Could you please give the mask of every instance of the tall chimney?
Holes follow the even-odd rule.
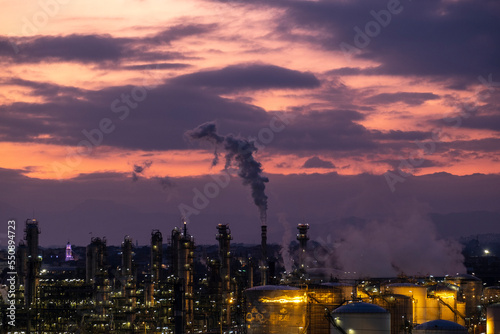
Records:
[[[267,285],[268,279],[268,266],[267,245],[267,226],[262,224],[261,229],[261,246],[262,256],[260,265],[261,275],[261,285]]]

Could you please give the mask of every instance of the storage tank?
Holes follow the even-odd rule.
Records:
[[[409,283],[394,283],[385,285],[384,290],[385,288],[386,293],[394,294],[398,294],[410,297],[412,297],[413,301],[413,320],[414,324],[420,324],[425,322],[428,320],[426,312],[427,308],[426,302],[427,302],[427,287]]]
[[[496,303],[500,302],[500,286],[490,286],[492,287],[488,287],[483,290],[484,297],[484,301],[487,303]]]
[[[351,334],[391,334],[390,321],[390,313],[382,307],[372,304],[360,302],[344,305],[334,310],[331,315],[332,317],[331,334],[342,334],[346,333]]]
[[[385,294],[381,295],[373,296],[373,303],[377,305],[382,307],[390,312],[391,316],[391,333],[393,334],[408,333],[412,327],[413,323],[413,303],[412,298],[407,296],[401,295],[392,295]]]
[[[481,311],[479,307],[477,307],[481,305],[481,298],[483,291],[483,285],[481,279],[478,278],[472,275],[464,274],[459,275],[445,278],[445,282],[454,284],[460,288],[462,300],[458,301],[465,301],[465,317],[470,318],[472,323],[479,323]]]
[[[487,309],[487,324],[486,333],[489,334],[499,334],[500,332],[500,303],[496,303],[498,304],[493,304],[488,306]]]
[[[252,288],[245,290],[246,299],[247,301],[246,318],[247,334],[282,334],[301,333],[304,329],[306,325],[307,301],[306,291],[293,287],[285,286],[266,285]]]
[[[352,300],[353,288],[355,287],[351,284],[343,283],[334,282],[336,283],[325,283],[318,285],[309,285],[308,290],[309,308],[306,321],[308,325],[308,334],[320,334],[329,333],[331,325],[329,319],[325,316],[327,313],[326,309],[331,311],[345,303],[348,300]]]
[[[426,302],[427,312],[427,317],[428,321],[440,319],[458,323],[465,326],[465,314],[466,306],[464,302],[459,300],[459,288],[457,285],[449,284],[437,284],[427,289],[429,297]]]
[[[353,300],[356,296],[355,294],[356,286],[353,284],[338,282],[329,282],[327,283],[322,283],[321,286],[324,286],[329,288],[332,289],[337,292],[342,300],[343,301],[349,301]]]
[[[413,330],[413,334],[469,334],[466,328],[454,322],[449,321],[445,320],[434,320],[422,324],[417,326]]]

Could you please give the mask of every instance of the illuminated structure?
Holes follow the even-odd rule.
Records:
[[[43,267],[38,246],[38,237],[40,230],[36,221],[28,219],[25,238],[17,248],[16,270],[19,278],[15,293],[16,317],[16,330],[27,332],[52,333],[76,332],[97,333],[206,333],[225,332],[257,334],[271,333],[330,334],[336,330],[350,334],[365,333],[370,327],[363,326],[374,317],[380,321],[376,332],[387,332],[387,312],[343,312],[345,306],[360,307],[358,301],[385,309],[390,313],[390,334],[425,333],[451,333],[450,329],[454,328],[465,333],[460,325],[466,325],[470,334],[499,333],[500,323],[500,306],[488,305],[500,299],[500,286],[483,287],[483,282],[474,276],[464,275],[440,277],[406,277],[375,279],[366,278],[362,281],[344,280],[332,277],[329,283],[324,283],[324,278],[287,282],[285,275],[282,282],[297,286],[273,285],[269,275],[267,285],[252,287],[252,258],[276,254],[278,245],[267,245],[267,230],[263,228],[263,243],[258,245],[231,244],[232,236],[228,225],[218,224],[216,237],[219,247],[213,245],[199,246],[195,258],[194,237],[188,234],[187,225],[173,230],[168,249],[169,260],[164,265],[162,238],[158,230],[153,231],[150,245],[132,247],[132,239],[126,235],[121,246],[106,246],[106,239],[92,238],[88,247],[66,246],[66,255],[71,254],[77,260],[66,262],[64,249],[44,249]],[[299,246],[302,251],[308,238],[305,226],[298,234]],[[0,314],[5,315],[7,304],[0,298]],[[350,316],[356,319],[352,326],[348,325]],[[34,297],[34,301],[27,309],[27,300]],[[297,263],[303,263],[307,268],[307,260],[298,259]],[[0,318],[0,332],[4,332],[3,324]],[[332,322],[335,317],[339,318],[334,326]],[[447,323],[452,327],[438,327]]]
[[[155,284],[159,283],[160,279],[160,272],[162,264],[163,256],[163,245],[162,247],[163,238],[161,232],[158,230],[153,230],[151,234],[151,274],[152,282]]]
[[[30,306],[35,300],[41,263],[42,259],[39,253],[39,237],[40,231],[38,223],[35,219],[26,219],[25,238],[27,245],[27,268],[24,291],[26,305],[29,309]]]
[[[131,276],[132,274],[132,250],[133,246],[132,244],[132,240],[129,236],[125,236],[124,240],[121,247],[122,249],[122,275],[127,276]]]
[[[446,277],[445,281],[452,284],[460,289],[461,293],[462,301],[465,302],[465,317],[472,323],[477,324],[480,319],[481,311],[479,307],[481,303],[481,298],[483,294],[483,286],[482,281],[478,278],[471,275],[463,274],[450,277]]]
[[[65,259],[65,261],[74,261],[72,249],[72,247],[69,241],[68,242],[66,246]]]
[[[493,304],[488,306],[487,311],[487,329],[486,333],[489,334],[496,334],[500,332],[500,304]]]
[[[372,304],[361,302],[356,303],[351,303],[340,307],[334,310],[331,315],[332,324],[331,329],[331,334],[344,334],[348,333],[367,334],[377,333],[382,334],[390,334],[390,313],[383,308]]]
[[[305,258],[307,247],[307,242],[309,239],[307,232],[309,228],[309,224],[298,224],[297,228],[299,233],[297,235],[297,239],[299,243],[299,255],[298,270],[304,273],[306,268],[305,263]]]
[[[105,269],[106,243],[106,238],[101,238],[95,237],[91,239],[91,243],[87,246],[86,253],[86,282],[89,283],[95,282],[97,277],[101,277]]]
[[[175,296],[174,300],[175,328],[175,333],[191,333],[192,331],[194,317],[193,302],[193,271],[194,249],[194,237],[190,236],[187,231],[187,223],[184,222],[182,231],[177,227],[173,229],[171,237],[172,261],[172,270],[175,277],[174,292]]]
[[[444,320],[434,320],[422,324],[415,327],[413,331],[414,334],[469,334],[468,329],[456,323],[450,321]]]
[[[279,334],[298,333],[302,333],[306,327],[307,299],[305,291],[295,287],[268,285],[266,286],[260,286],[248,289],[245,292],[247,303],[246,307],[247,311],[246,317],[247,331],[248,334],[257,334],[274,333]]]
[[[218,232],[215,239],[219,241],[219,259],[221,266],[220,272],[221,280],[221,291],[222,303],[221,316],[222,326],[226,327],[231,325],[231,305],[233,302],[233,297],[231,291],[230,262],[231,258],[230,247],[230,241],[232,238],[230,230],[228,225],[220,224],[217,226]]]

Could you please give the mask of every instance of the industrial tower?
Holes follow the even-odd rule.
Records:
[[[194,247],[194,237],[188,234],[187,228],[187,224],[184,220],[182,230],[176,227],[172,231],[171,239],[172,259],[172,270],[176,280],[174,287],[175,300],[174,311],[175,333],[192,333],[194,317],[193,290],[193,277]]]
[[[218,233],[215,238],[219,241],[219,259],[221,266],[220,274],[221,278],[221,293],[222,299],[221,320],[223,326],[231,326],[231,304],[233,303],[233,299],[231,291],[231,286],[230,263],[231,259],[230,246],[230,240],[232,239],[231,232],[228,225],[220,224],[217,225]]]

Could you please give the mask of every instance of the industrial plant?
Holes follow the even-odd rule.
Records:
[[[352,334],[373,333],[392,334],[415,333],[500,333],[500,291],[498,270],[484,280],[479,275],[463,274],[442,277],[401,275],[397,277],[344,279],[338,277],[321,275],[309,268],[309,256],[316,246],[309,242],[309,224],[298,223],[296,241],[290,247],[293,264],[292,271],[286,271],[280,258],[281,246],[267,243],[267,225],[261,224],[261,245],[231,244],[233,238],[229,224],[214,225],[216,246],[196,245],[185,221],[170,231],[166,238],[159,229],[151,231],[150,246],[135,245],[131,236],[124,236],[121,246],[109,246],[105,237],[91,237],[86,247],[73,246],[69,241],[63,249],[43,249],[39,247],[40,223],[33,218],[25,222],[24,238],[16,248],[15,327],[9,325],[8,313],[7,285],[2,285],[0,333],[180,333],[317,334]],[[499,261],[491,253],[488,261]],[[5,268],[0,279],[5,283]]]

